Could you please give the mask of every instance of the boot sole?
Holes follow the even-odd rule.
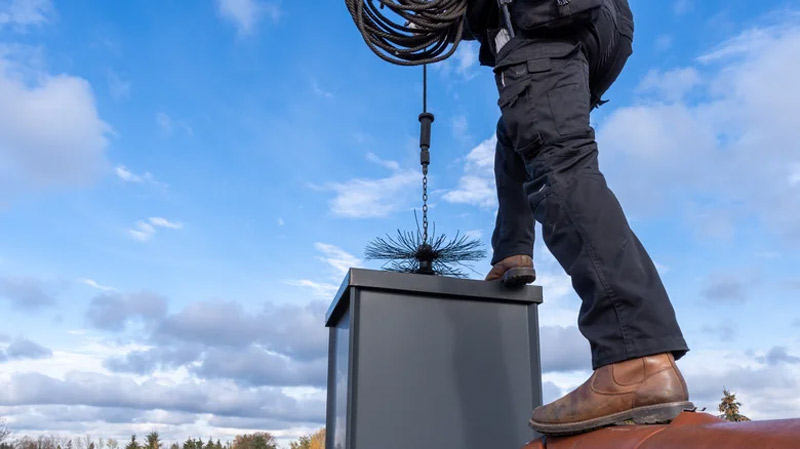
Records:
[[[641,425],[652,424],[667,424],[684,411],[692,411],[696,409],[692,402],[676,402],[649,406],[641,407],[593,419],[573,423],[555,424],[540,423],[531,419],[528,424],[535,430],[543,434],[556,436],[561,435],[567,435],[585,432],[612,425],[637,424]]]
[[[507,270],[504,274],[502,280],[505,285],[511,287],[518,287],[524,285],[533,283],[536,279],[536,274],[534,269],[530,267],[517,267]]]

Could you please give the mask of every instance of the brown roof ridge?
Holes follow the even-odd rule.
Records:
[[[551,437],[535,440],[527,445],[524,449],[711,449],[800,449],[800,419],[740,422],[735,423],[726,421],[710,414],[697,412],[684,412],[668,425],[626,425],[609,427],[582,434],[560,437]]]

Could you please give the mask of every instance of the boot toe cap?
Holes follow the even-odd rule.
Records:
[[[558,412],[556,404],[550,404],[538,407],[532,412],[531,421],[542,424],[555,424],[562,423],[570,419]]]

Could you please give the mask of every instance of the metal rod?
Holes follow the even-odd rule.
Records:
[[[497,0],[500,8],[502,12],[506,28],[510,38],[514,38],[515,34],[512,23],[509,8],[509,6],[512,2],[512,0]]]

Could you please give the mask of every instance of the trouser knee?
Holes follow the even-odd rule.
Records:
[[[498,120],[496,127],[496,136],[499,143],[505,147],[509,148],[513,148],[513,143],[510,138],[504,122],[502,115]]]
[[[545,146],[531,158],[525,160],[526,169],[531,179],[546,183],[553,181],[558,182],[568,188],[571,178],[588,176],[593,177],[602,176],[599,169],[597,145],[592,138],[583,137],[567,141],[563,141],[554,146]]]

